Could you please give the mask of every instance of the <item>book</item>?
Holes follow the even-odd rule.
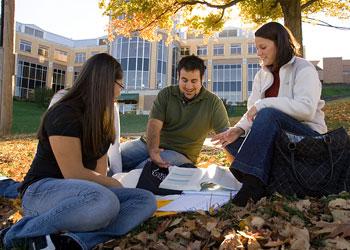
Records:
[[[199,191],[207,189],[211,186],[216,185],[222,188],[232,190],[238,190],[241,188],[241,184],[233,175],[228,168],[213,164],[205,168],[185,168],[174,166],[169,167],[169,173],[164,180],[160,183],[159,187],[167,189],[187,191]]]

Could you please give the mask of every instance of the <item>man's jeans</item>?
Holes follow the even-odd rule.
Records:
[[[147,161],[149,161],[149,155],[146,143],[138,139],[130,141],[121,144],[121,156],[122,160],[123,172],[128,172],[134,169],[143,168]],[[182,154],[172,150],[165,150],[160,153],[161,158],[166,161],[167,161],[172,165],[178,166],[187,163],[193,163],[187,157]]]
[[[29,186],[24,195],[22,201],[24,217],[9,229],[5,235],[4,242],[7,249],[23,243],[27,237],[28,238],[62,232],[75,240],[85,250],[90,249],[98,244],[127,233],[152,215],[156,209],[156,202],[153,194],[145,190],[139,189],[117,188],[107,188],[99,184],[89,181],[73,179],[60,179],[46,178],[36,182]]]
[[[302,135],[320,135],[317,132],[286,114],[278,110],[271,108],[264,108],[258,112],[252,125],[250,132],[244,140],[240,138],[235,142],[229,144],[226,148],[235,158],[231,168],[238,170],[244,174],[252,175],[259,178],[265,185],[268,184],[269,173],[272,162],[274,149],[274,145],[276,138],[281,130],[281,129]],[[244,178],[238,181],[244,182]]]

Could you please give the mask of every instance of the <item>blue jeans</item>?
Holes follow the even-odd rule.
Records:
[[[252,175],[258,178],[266,185],[268,185],[269,173],[273,158],[274,146],[276,138],[282,129],[294,133],[302,135],[319,135],[319,133],[313,130],[308,126],[298,121],[286,114],[278,110],[271,108],[264,108],[258,112],[252,125],[251,130],[245,139],[241,138],[225,147],[235,158],[231,166],[233,169],[243,173],[240,178],[236,176],[243,184],[245,181],[242,176],[245,174]]]
[[[18,192],[17,189],[20,185],[20,183],[18,182],[3,176],[0,176],[0,197],[9,198],[15,198],[18,196]]]
[[[139,189],[117,188],[108,188],[96,183],[84,180],[70,179],[61,179],[45,178],[30,185],[23,196],[22,203],[24,213],[24,217],[9,229],[5,235],[4,242],[6,247],[10,248],[22,243],[24,239],[55,233],[63,233],[72,238],[85,250],[90,249],[98,244],[127,233],[152,215],[156,209],[156,202],[153,194],[145,190]]]
[[[143,168],[146,162],[150,160],[147,146],[144,142],[139,139],[129,141],[121,144],[121,156],[122,160],[123,172],[128,172],[134,169]],[[172,150],[163,150],[160,154],[163,160],[168,161],[172,165],[178,166],[187,163],[192,163],[192,161],[182,154]]]

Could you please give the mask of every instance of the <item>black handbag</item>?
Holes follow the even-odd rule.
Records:
[[[350,147],[349,136],[344,128],[339,128],[325,134],[314,136],[308,136],[298,135],[282,130],[280,134],[276,139],[272,165],[269,179],[268,190],[270,194],[276,192],[285,195],[295,195],[299,197],[309,196],[318,197],[331,194],[336,194],[342,191],[350,191]]]

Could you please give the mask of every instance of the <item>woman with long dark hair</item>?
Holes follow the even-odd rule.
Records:
[[[255,202],[265,195],[265,188],[268,183],[269,173],[272,161],[274,142],[281,129],[303,135],[316,135],[327,132],[323,110],[325,102],[320,99],[322,86],[315,68],[310,62],[298,56],[298,45],[290,31],[282,25],[276,22],[269,22],[258,29],[255,33],[255,41],[257,53],[261,60],[263,66],[257,73],[254,80],[251,94],[248,100],[247,111],[237,124],[225,132],[215,136],[211,139],[222,145],[235,157],[230,169],[237,179],[244,184],[232,201],[238,205],[244,206],[251,197]]]
[[[152,215],[156,208],[155,197],[149,192],[144,190],[123,188],[117,180],[107,176],[107,150],[115,138],[114,119],[114,101],[123,87],[121,65],[110,55],[103,53],[91,57],[84,65],[82,70],[71,89],[44,114],[38,133],[39,142],[36,154],[31,166],[20,188],[24,218],[3,233],[5,248],[12,248],[18,246],[39,249],[46,245],[53,245],[61,249],[89,249],[116,236],[125,234]]]

